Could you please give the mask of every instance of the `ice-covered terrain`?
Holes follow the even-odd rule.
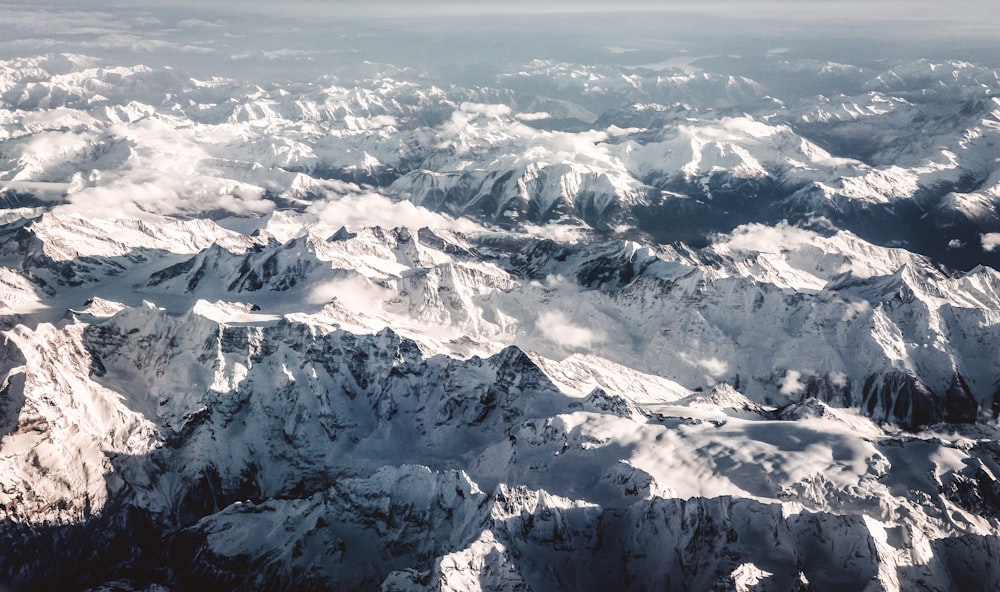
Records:
[[[959,60],[900,60],[860,65],[797,58],[776,50],[761,57],[717,56],[641,64],[583,63],[541,57],[506,66],[484,84],[448,82],[423,71],[366,62],[370,75],[263,82],[105,56],[95,51],[30,53],[0,62],[0,587],[18,589],[145,590],[239,589],[496,590],[1000,590],[1000,271],[1000,69]],[[294,53],[230,55],[232,61],[303,58]]]

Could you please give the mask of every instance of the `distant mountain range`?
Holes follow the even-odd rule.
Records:
[[[732,75],[711,59],[678,67],[611,67],[538,60],[504,74],[490,87],[437,86],[405,72],[349,83],[332,79],[261,87],[226,78],[194,79],[176,69],[115,65],[84,55],[58,54],[0,62],[0,584],[18,589],[159,590],[207,589],[554,590],[992,590],[1000,588],[1000,436],[1000,165],[1000,72],[964,62],[899,62],[878,70],[770,56],[765,81]]]

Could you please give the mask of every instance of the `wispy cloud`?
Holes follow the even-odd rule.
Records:
[[[401,226],[416,228],[424,227],[449,229],[464,232],[474,232],[483,229],[478,225],[466,219],[457,219],[431,211],[408,201],[395,201],[383,195],[368,191],[362,191],[359,187],[347,184],[335,184],[326,194],[325,198],[309,207],[308,211],[316,216],[324,223],[334,227],[346,226],[351,227],[380,226],[390,228]]]
[[[300,60],[311,61],[323,52],[284,48],[272,50],[250,50],[237,53],[231,55],[225,58],[232,61],[251,60],[265,60],[269,61],[288,60]]]
[[[588,351],[605,340],[603,335],[591,329],[576,324],[563,312],[556,310],[548,310],[540,312],[536,321],[536,327],[548,340],[561,347],[573,351]]]
[[[802,381],[802,373],[795,370],[787,370],[784,376],[779,383],[779,389],[781,393],[787,396],[791,396],[799,394],[804,390],[806,386]]]
[[[79,44],[82,49],[89,50],[95,49],[116,50],[124,50],[135,53],[151,53],[166,50],[172,50],[190,53],[212,53],[216,50],[201,45],[178,43],[131,33],[123,33],[117,32],[103,35],[92,41],[83,41]]]
[[[350,310],[371,316],[379,316],[382,312],[382,303],[394,295],[390,290],[374,285],[362,277],[358,276],[350,276],[322,283],[311,290],[307,298],[312,304],[324,304],[334,300]]]
[[[716,248],[766,253],[778,253],[784,250],[795,250],[813,242],[819,236],[814,232],[793,226],[784,221],[772,226],[755,223],[747,224],[736,228],[728,237],[717,237]]]

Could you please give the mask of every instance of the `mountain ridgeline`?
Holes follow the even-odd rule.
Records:
[[[14,590],[650,590],[1000,590],[1000,433],[1000,252],[1000,108],[997,70],[963,62],[901,62],[881,70],[768,56],[766,83],[720,69],[738,58],[695,61],[684,68],[595,66],[536,59],[482,88],[437,84],[399,68],[371,80],[254,85],[227,78],[193,79],[172,68],[118,65],[75,53],[0,62],[0,586]],[[842,94],[804,92],[837,83]]]

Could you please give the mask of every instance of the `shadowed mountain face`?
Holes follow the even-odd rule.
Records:
[[[996,341],[991,316],[1000,280],[989,267],[950,276],[909,251],[879,248],[845,231],[822,234],[788,225],[749,227],[703,249],[592,239],[561,242],[512,231],[362,227],[331,229],[310,215],[280,212],[239,233],[207,220],[92,218],[52,212],[8,225],[6,299],[13,310],[4,333],[2,411],[4,466],[3,578],[13,588],[117,586],[126,589],[339,587],[400,589],[679,587],[731,586],[750,578],[776,590],[806,581],[819,589],[852,589],[867,581],[957,581],[951,550],[929,563],[915,563],[908,539],[959,537],[986,553],[997,514],[995,464],[996,362],[980,344]],[[50,549],[64,558],[56,568],[48,564]],[[948,524],[948,515],[968,520],[962,528]]]
[[[871,3],[863,21],[839,2],[802,16],[781,0],[730,7],[561,6],[413,4],[372,9],[306,2],[204,7],[0,7],[0,588],[15,590],[705,590],[998,590],[1000,356],[1000,82],[991,13],[937,15],[934,25],[893,13],[897,3]],[[926,40],[917,56],[902,41]]]

